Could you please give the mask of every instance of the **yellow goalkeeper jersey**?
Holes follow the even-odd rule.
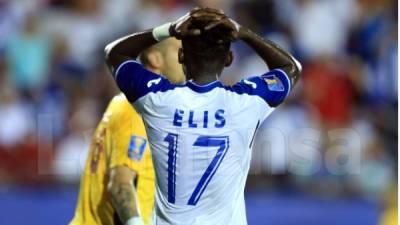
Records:
[[[155,184],[154,183],[155,176],[149,147],[146,136],[144,125],[141,118],[132,107],[123,94],[119,94],[113,98],[109,104],[107,109],[93,136],[84,171],[81,180],[79,196],[74,218],[69,225],[115,225],[120,224],[119,218],[112,205],[110,197],[107,191],[107,187],[110,170],[114,167],[122,165],[126,166],[135,171],[137,175],[136,186],[137,196],[141,213],[146,225],[150,224],[154,201]]]

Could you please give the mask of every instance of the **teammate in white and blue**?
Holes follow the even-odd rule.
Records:
[[[153,225],[168,224],[197,225],[247,225],[244,198],[244,189],[251,158],[251,149],[257,128],[274,109],[285,100],[300,74],[301,66],[292,56],[268,40],[264,40],[249,30],[239,25],[219,10],[207,8],[196,8],[175,22],[119,39],[106,47],[107,61],[119,87],[143,118],[151,148],[156,175],[156,205],[153,220]],[[174,57],[178,57],[183,66],[188,81],[183,84],[173,84],[161,75],[146,70],[136,59],[143,50],[163,39],[172,36],[182,40],[182,49]],[[271,70],[264,74],[246,79],[232,86],[225,86],[218,79],[225,66],[229,66],[233,59],[229,44],[238,39],[242,40],[258,53]]]

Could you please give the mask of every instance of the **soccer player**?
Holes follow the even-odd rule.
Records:
[[[118,85],[143,118],[148,136],[156,174],[156,203],[153,224],[243,225],[247,223],[245,211],[244,192],[245,183],[250,164],[251,149],[255,133],[260,124],[277,106],[283,102],[298,79],[302,67],[291,55],[270,41],[264,39],[229,18],[221,10],[206,8],[196,8],[173,23],[168,23],[156,28],[126,36],[106,46],[106,58]],[[179,51],[179,60],[182,64],[188,81],[182,85],[175,85],[156,73],[150,72],[135,60],[142,50],[170,36],[182,39],[182,47]],[[231,42],[237,40],[245,41],[265,62],[269,68],[269,72],[243,80],[232,86],[225,86],[217,79],[225,66],[229,66],[233,59],[233,55],[230,49]]]
[[[93,137],[88,157],[82,177],[79,197],[75,215],[70,225],[116,225],[120,224],[135,225],[150,224],[154,203],[154,170],[142,119],[132,107],[123,94],[119,94],[112,99],[99,124]],[[170,81],[174,83],[183,82],[185,78],[181,67],[178,62],[177,55],[181,42],[173,38],[170,38],[145,50],[140,57],[145,67],[157,73],[165,74]]]

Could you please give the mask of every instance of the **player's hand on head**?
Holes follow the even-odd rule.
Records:
[[[201,31],[198,29],[193,29],[189,30],[189,27],[192,19],[189,12],[171,24],[170,28],[169,32],[170,31],[171,36],[181,40],[182,39],[186,36],[193,36],[200,35]]]
[[[218,9],[211,8],[205,7],[207,8],[201,8],[197,7],[193,9],[192,9],[190,13],[190,14],[195,20],[200,21],[206,21],[208,22],[213,21],[217,21],[222,19],[226,16],[222,10]]]
[[[192,12],[189,12],[171,24],[170,29],[170,35],[180,40],[188,36],[197,36],[201,34],[201,30],[198,28],[193,28],[191,27],[193,20]]]
[[[226,39],[232,42],[237,40],[238,39],[240,35],[241,25],[229,17],[228,16],[224,16],[224,18],[211,22],[206,26],[205,27],[204,29],[207,33],[207,31],[211,31],[213,29],[221,29],[225,30],[226,34]]]
[[[209,8],[205,8],[195,7],[191,11],[180,18],[171,24],[170,30],[170,34],[178,39],[182,39],[189,36],[196,36],[200,35],[202,31],[207,24],[219,21],[226,17],[223,11],[218,9]],[[194,22],[198,24],[199,23],[205,25],[202,27],[197,26],[192,26]]]
[[[200,28],[202,32],[212,32],[214,28],[219,30],[219,32],[224,33],[224,37],[222,41],[227,41],[231,42],[235,41],[239,38],[240,34],[241,26],[235,21],[226,15],[225,15],[223,11],[219,9],[207,8],[203,8],[195,7],[190,13],[194,21],[199,21],[205,26]]]

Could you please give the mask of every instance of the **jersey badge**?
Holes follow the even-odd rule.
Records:
[[[134,136],[131,136],[130,142],[128,150],[128,157],[136,161],[140,161],[142,159],[145,149],[147,142],[147,141],[145,138],[132,135]]]
[[[265,83],[266,81],[267,86],[270,91],[284,91],[285,89],[282,83],[279,78],[275,77],[277,76],[271,75],[273,76],[268,76],[264,78]]]

